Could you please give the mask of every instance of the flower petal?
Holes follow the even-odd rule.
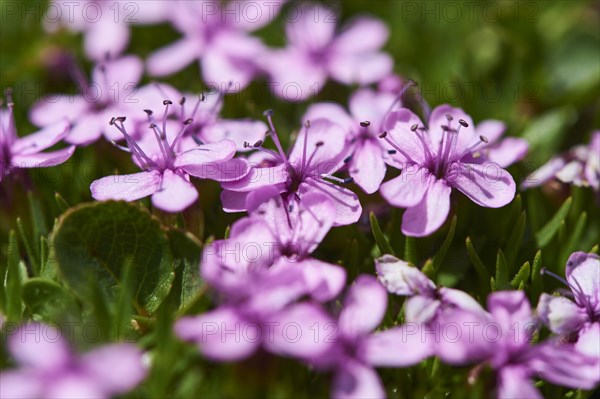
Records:
[[[60,150],[49,152],[43,152],[26,155],[17,154],[12,157],[11,164],[20,168],[28,168],[49,167],[61,164],[67,161],[71,157],[75,150],[75,146],[71,146]]]
[[[369,336],[363,348],[363,354],[367,363],[379,367],[405,367],[414,365],[434,354],[434,346],[422,338],[421,332],[416,324],[408,322],[401,326],[388,329]]]
[[[450,200],[451,188],[442,180],[437,180],[431,179],[426,193],[422,200],[416,206],[408,208],[403,216],[402,225],[402,232],[406,235],[420,237],[429,235],[441,227],[446,220],[450,209]]]
[[[303,164],[314,173],[319,175],[333,173],[339,168],[341,162],[347,153],[346,134],[342,126],[327,119],[311,120],[309,128],[303,127],[298,135],[293,148],[288,158],[290,163],[298,168]]]
[[[34,154],[52,146],[64,138],[69,134],[70,125],[66,119],[64,121],[53,124],[37,132],[17,139],[11,149],[13,153],[23,155]]]
[[[250,169],[247,175],[237,181],[223,182],[222,187],[226,190],[237,191],[241,191],[245,192],[249,191],[253,191],[263,187],[275,186],[284,183],[289,179],[289,175],[286,164],[282,164],[272,167],[260,167],[260,165],[254,165],[250,163]]]
[[[407,296],[419,294],[424,294],[435,291],[435,284],[428,278],[417,268],[408,264],[408,263],[391,255],[385,255],[375,260],[375,264],[376,270],[379,280],[382,284],[390,293]]]
[[[430,184],[435,181],[435,177],[429,173],[426,169],[417,167],[416,165],[410,165],[402,170],[401,175],[382,184],[380,190],[381,195],[392,205],[399,207],[408,208],[418,205],[423,199]]]
[[[260,140],[263,140],[268,129],[265,123],[261,121],[245,120],[220,120],[215,123],[204,128],[201,132],[201,136],[204,141],[208,143],[216,142],[225,139],[233,141],[236,145],[238,151],[248,151],[249,149],[244,147],[245,142],[253,144]]]
[[[125,175],[117,175],[104,177],[93,182],[90,187],[93,198],[97,200],[118,200],[133,201],[154,194],[160,187],[161,177],[161,173],[156,170],[151,172],[142,172]]]
[[[118,56],[126,48],[130,35],[130,31],[126,23],[116,23],[107,10],[103,10],[107,13],[97,21],[88,24],[89,28],[84,37],[84,45],[87,56],[92,59],[99,61],[105,59],[108,53],[112,57]]]
[[[362,207],[356,194],[348,189],[322,180],[316,180],[308,179],[301,184],[299,190],[301,199],[305,193],[316,192],[328,195],[335,207],[335,215],[334,226],[347,225],[355,223],[360,217],[362,213]]]
[[[167,212],[178,212],[182,211],[193,204],[198,199],[198,193],[195,187],[185,178],[174,172],[168,169],[163,172],[160,188],[152,195],[152,204],[157,207]]]
[[[491,162],[499,165],[500,167],[505,168],[524,158],[527,153],[529,146],[526,140],[518,138],[510,137],[506,138],[496,145],[490,146],[487,150],[487,159]]]
[[[344,307],[339,316],[339,326],[340,330],[345,336],[352,337],[364,335],[374,330],[382,322],[387,306],[387,293],[384,287],[374,278],[368,275],[360,275],[350,289],[344,301]]]
[[[349,99],[349,108],[354,119],[361,122],[364,121],[369,121],[374,127],[374,129],[379,130],[383,128],[384,118],[392,105],[396,99],[394,94],[377,92],[371,89],[364,88],[356,91]]]
[[[52,326],[40,323],[31,322],[22,326],[9,336],[8,345],[8,349],[15,360],[19,365],[43,372],[51,371],[62,367],[66,367],[71,360],[71,356],[70,351],[64,339],[59,330]]]
[[[497,390],[497,395],[498,399],[543,399],[543,397],[539,391],[534,385],[528,372],[525,367],[514,366],[503,367],[499,372],[499,378]]]
[[[351,133],[357,131],[359,126],[342,106],[336,103],[330,102],[324,102],[322,103],[316,103],[309,106],[302,119],[303,123],[319,119],[326,119],[343,127],[346,132]]]
[[[497,164],[489,162],[481,165],[471,164],[455,163],[446,177],[446,181],[453,187],[461,191],[477,204],[484,207],[499,208],[504,206],[511,202],[514,198],[516,190],[516,185],[511,175]]]
[[[384,389],[380,379],[376,371],[369,367],[354,360],[348,360],[342,364],[336,373],[333,383],[333,387],[332,398],[337,399],[378,399],[386,397]]]
[[[29,114],[29,118],[33,124],[40,127],[44,127],[54,123],[63,119],[78,120],[90,108],[90,103],[82,96],[74,96],[61,93],[56,94],[52,94],[35,103],[30,110]]]
[[[349,175],[353,178],[355,183],[361,187],[366,193],[371,194],[378,190],[385,176],[386,170],[386,166],[382,154],[383,150],[379,143],[372,140],[364,140],[356,149],[350,162],[350,166]]]
[[[227,190],[221,190],[220,198],[224,211],[230,213],[239,212],[244,212],[247,208],[246,203],[248,192],[239,192]]]
[[[383,46],[389,37],[389,30],[385,23],[378,19],[367,17],[359,17],[347,23],[347,25],[334,40],[333,47],[334,51],[361,53],[377,50]]]
[[[600,256],[594,253],[574,252],[569,258],[567,262],[565,274],[568,282],[575,295],[576,302],[582,307],[591,308],[596,315],[600,315]]]
[[[160,49],[151,54],[147,61],[147,68],[150,75],[155,76],[166,76],[177,72],[184,68],[197,59],[203,50],[201,42],[186,37]]]
[[[555,334],[567,334],[581,329],[587,318],[585,310],[567,298],[551,296],[543,293],[538,304],[537,312],[540,317]]]

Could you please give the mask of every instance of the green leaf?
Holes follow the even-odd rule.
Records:
[[[507,288],[509,283],[508,276],[508,269],[505,257],[503,252],[500,248],[497,255],[496,264],[496,269],[495,280],[497,289],[501,290]]]
[[[515,264],[519,248],[524,234],[526,222],[526,213],[527,212],[523,211],[518,218],[514,228],[511,234],[507,244],[505,248],[506,258],[507,263],[512,271],[514,270],[513,265]]]
[[[433,261],[430,257],[425,263],[421,271],[428,277],[433,280],[435,277],[435,273],[433,263]]]
[[[475,268],[481,280],[486,281],[490,280],[490,275],[487,269],[483,263],[475,250],[471,241],[470,237],[466,237],[466,245],[469,256],[471,262]]]
[[[82,298],[89,297],[89,278],[93,279],[107,297],[114,300],[118,294],[122,271],[126,258],[131,258],[134,266],[134,279],[135,304],[138,312],[153,313],[168,294],[174,277],[172,253],[167,235],[157,220],[146,211],[135,205],[124,202],[109,201],[83,204],[71,209],[62,215],[55,227],[53,234],[53,244],[56,258],[61,275],[68,286]]]
[[[511,284],[514,288],[518,288],[522,285],[524,285],[529,278],[530,274],[530,266],[529,262],[525,262],[521,268],[519,270],[511,282]]]
[[[585,229],[586,224],[587,220],[587,212],[582,212],[579,217],[572,232],[569,237],[568,242],[564,247],[563,252],[561,258],[560,264],[565,264],[570,254],[578,249],[584,249],[582,248],[578,248],[582,236]]]
[[[436,254],[433,259],[433,268],[434,274],[438,272],[442,263],[443,263],[445,257],[454,237],[455,232],[456,228],[457,220],[456,214],[452,219],[452,221],[448,233],[442,245]]]
[[[7,259],[8,263],[6,279],[6,313],[7,321],[12,322],[16,322],[20,321],[22,314],[22,279],[20,267],[20,261],[18,241],[15,232],[11,231],[9,235],[9,241]]]
[[[68,210],[70,206],[64,198],[57,192],[55,192],[55,200],[61,214]]]
[[[405,238],[404,255],[404,260],[405,260],[413,265],[417,265],[417,257],[416,240],[415,238],[410,236],[406,236]]]
[[[33,229],[34,245],[38,244],[39,237],[43,235],[47,234],[48,230],[47,226],[42,209],[39,199],[33,196],[32,191],[27,193],[28,198],[30,211],[33,225]]]
[[[549,222],[536,233],[536,239],[539,246],[543,249],[550,242],[557,232],[567,216],[572,203],[572,199],[570,196],[562,205],[555,215],[552,218]]]
[[[526,128],[521,136],[528,141],[529,147],[530,161],[538,164],[546,161],[557,151],[561,141],[561,135],[567,126],[571,124],[575,115],[573,107],[565,107],[561,108],[556,108],[546,112],[538,118],[533,120]]]
[[[375,215],[372,211],[369,216],[372,232],[375,239],[377,245],[380,251],[381,255],[388,254],[395,255],[394,251],[391,247],[380,228],[379,224]]]
[[[56,322],[57,320],[64,319],[61,321],[73,321],[81,314],[74,297],[70,293],[57,283],[51,280],[43,278],[31,278],[23,286],[23,300],[27,309],[32,315],[35,320],[39,320],[47,322]]]
[[[542,251],[538,250],[534,258],[533,262],[531,275],[532,285],[532,292],[533,298],[538,298],[543,290],[543,283],[541,278],[542,256]]]
[[[132,305],[134,298],[134,272],[135,268],[132,257],[126,257],[121,270],[121,283],[119,287],[119,293],[116,305],[115,318],[113,325],[115,332],[115,336],[119,341],[125,336],[130,327],[130,323],[132,312]]]
[[[33,240],[30,240],[26,233],[22,220],[18,217],[16,221],[17,223],[17,227],[21,240],[24,244],[28,259],[31,265],[33,274],[36,275],[38,274],[40,269],[37,257],[32,245]]]

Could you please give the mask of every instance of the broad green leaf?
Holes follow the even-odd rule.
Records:
[[[505,257],[503,252],[500,248],[497,255],[496,264],[496,271],[495,278],[496,288],[500,290],[507,288],[509,283],[508,276],[508,269]]]
[[[526,222],[526,213],[524,210],[519,216],[505,248],[506,260],[509,266],[510,270],[514,270],[513,264],[515,264],[519,248],[524,234]]]
[[[573,200],[569,197],[562,205],[555,215],[552,218],[549,222],[536,233],[536,238],[538,245],[542,248],[549,244],[552,239],[559,229],[564,220],[568,214],[570,208]]]
[[[455,232],[456,228],[457,219],[456,214],[452,219],[452,221],[448,233],[442,245],[438,251],[435,255],[433,259],[433,267],[434,273],[437,273],[440,267],[443,262],[445,257],[454,237]]]
[[[65,290],[62,286],[51,280],[43,278],[31,278],[23,286],[23,300],[27,309],[34,319],[47,322],[66,321],[73,321],[80,316],[80,310],[72,294]]]
[[[478,274],[483,281],[487,281],[490,279],[490,275],[487,269],[483,263],[475,250],[471,241],[470,237],[466,237],[466,245],[469,257]]]
[[[11,231],[9,235],[9,241],[7,259],[8,263],[6,279],[6,316],[8,321],[12,322],[16,322],[20,321],[22,314],[22,277],[20,267],[20,261],[18,241],[15,232]]]
[[[529,278],[530,274],[530,266],[529,262],[525,262],[521,268],[519,270],[511,282],[511,285],[515,288],[519,288],[522,284],[524,285]]]
[[[369,216],[372,232],[375,239],[377,245],[380,251],[381,255],[388,254],[395,255],[394,251],[391,247],[380,228],[379,224],[375,215],[372,211]]]
[[[53,246],[59,269],[66,284],[82,298],[89,296],[89,278],[93,279],[109,298],[115,299],[118,294],[122,269],[127,258],[132,258],[134,269],[135,304],[139,312],[153,313],[168,294],[174,277],[173,259],[167,235],[156,219],[138,206],[124,202],[109,201],[105,202],[86,203],[70,209],[60,218],[53,233]]]

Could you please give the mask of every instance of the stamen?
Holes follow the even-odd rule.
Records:
[[[400,92],[389,107],[384,115],[384,118],[381,120],[385,120],[386,118],[392,110],[397,103],[401,102],[405,94],[408,90],[409,88],[417,86],[416,82],[411,79],[406,82],[406,83],[402,88]]]
[[[362,121],[364,122],[360,122],[360,126],[364,128],[370,126],[370,122],[368,121]]]
[[[263,115],[267,117],[270,128],[272,133],[273,141],[274,141],[277,148],[280,156],[284,163],[288,164],[289,162],[279,140],[278,135],[274,126],[272,119],[273,114],[273,110],[269,109],[264,112]]]
[[[343,164],[344,162],[345,164],[351,161],[352,159],[352,155],[351,155],[347,157],[343,160]]]
[[[547,268],[543,267],[542,269],[541,267],[540,274],[543,275],[549,275],[553,277],[559,281],[570,287],[570,286],[566,279],[548,270]]]
[[[324,174],[320,176],[323,178],[325,178],[331,180],[340,184],[348,184],[353,182],[353,178],[352,177],[342,178],[337,177],[332,175]]]
[[[181,129],[173,141],[170,147],[171,153],[175,153],[175,149],[177,144],[182,137],[184,137],[185,132],[189,126],[190,125],[192,124],[193,120],[192,118],[189,118],[184,121]]]
[[[304,176],[304,172],[308,169],[316,154],[319,148],[325,144],[321,141],[320,141],[316,143],[315,144],[315,148],[308,160],[307,159],[306,163],[303,162],[303,167],[301,170],[301,176]],[[304,161],[305,157],[303,157],[303,161]]]
[[[411,162],[415,163],[415,161],[402,149],[388,137],[388,133],[386,130],[377,137],[383,139],[397,151],[403,155],[408,160]]]
[[[465,150],[457,157],[453,158],[456,159],[460,159],[462,158],[469,153],[474,152],[472,151],[483,144],[488,143],[488,139],[484,136],[480,136],[479,139],[481,140],[475,143],[470,146]],[[475,159],[476,158],[482,154],[477,153],[473,153],[472,155]]]
[[[149,158],[126,131],[123,122],[127,119],[124,117],[112,117],[111,122],[123,135],[130,149],[132,154],[138,161],[141,167],[146,170],[154,168],[158,168],[158,166],[153,160]]]

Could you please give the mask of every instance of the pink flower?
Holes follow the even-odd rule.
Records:
[[[380,50],[387,40],[389,33],[387,26],[379,20],[369,17],[360,17],[352,21],[340,32],[336,34],[336,22],[338,18],[333,10],[320,4],[297,6],[297,17],[288,21],[286,27],[287,47],[280,50],[274,50],[263,59],[264,68],[270,75],[274,91],[279,96],[289,101],[300,101],[318,93],[323,87],[328,77],[345,84],[357,83],[363,85],[376,82],[390,73],[393,65],[392,57]]]
[[[67,142],[78,145],[88,145],[99,139],[102,134],[109,140],[118,140],[122,137],[106,124],[112,116],[127,113],[133,105],[139,107],[140,98],[137,92],[137,85],[141,78],[143,70],[143,66],[140,59],[134,56],[126,56],[122,58],[98,63],[93,70],[92,79],[89,85],[81,73],[77,82],[82,93],[81,95],[58,94],[51,95],[35,104],[32,108],[30,114],[30,119],[36,126],[44,126],[66,118],[72,122],[73,127],[66,139]]]
[[[350,113],[346,112],[341,106],[335,103],[318,103],[310,106],[304,116],[303,120],[313,120],[324,118],[341,125],[346,131],[351,153],[350,158],[346,164],[350,175],[359,186],[367,193],[371,194],[377,191],[385,176],[386,168],[383,154],[387,151],[378,136],[383,130],[383,123],[386,116],[390,111],[398,98],[395,94],[379,92],[365,88],[357,91],[350,97],[349,104]]]
[[[84,33],[84,47],[86,55],[91,59],[97,61],[103,60],[107,55],[118,56],[126,48],[130,38],[129,24],[153,24],[162,22],[169,7],[169,2],[159,1],[118,1],[112,2],[108,1],[86,0],[76,2],[65,0],[53,0],[51,5],[46,8],[48,14],[44,18],[46,30],[51,32],[57,30],[60,26],[64,26],[73,31]]]
[[[50,125],[35,133],[19,138],[16,129],[13,110],[14,105],[9,97],[8,102],[7,109],[0,109],[0,182],[9,174],[20,168],[29,168],[48,167],[58,165],[68,160],[75,150],[74,146],[50,152],[41,152],[44,150],[56,144],[68,135],[71,127],[67,120],[62,120]]]
[[[51,326],[37,323],[25,324],[9,337],[8,348],[13,358],[21,368],[0,373],[2,398],[58,398],[67,397],[90,398],[108,398],[130,391],[145,378],[147,371],[142,361],[142,352],[133,344],[119,344],[107,345],[78,356],[72,353],[60,332]]]
[[[305,195],[314,192],[326,194],[336,206],[334,225],[345,225],[354,223],[359,219],[362,209],[357,196],[351,191],[334,183],[350,183],[352,179],[343,179],[332,175],[344,165],[349,152],[343,128],[339,125],[324,119],[320,119],[306,123],[298,136],[289,156],[284,152],[271,119],[272,111],[267,111],[272,136],[277,148],[277,152],[262,147],[262,141],[252,145],[266,154],[261,163],[253,165],[249,174],[240,180],[224,183],[221,198],[224,210],[230,212],[243,211],[247,209],[246,197],[251,192],[266,186],[273,186],[280,192],[287,207],[294,207],[301,204]]]
[[[250,36],[248,32],[258,29],[274,18],[282,2],[254,1],[249,9],[244,1],[232,1],[226,5],[216,1],[190,1],[182,0],[169,3],[168,17],[175,28],[183,34],[183,38],[153,53],[147,61],[148,72],[154,76],[165,76],[179,71],[194,61],[199,61],[205,83],[222,91],[239,91],[249,84],[258,71],[255,60],[261,57],[266,50],[262,42],[257,38]]]
[[[551,180],[556,179],[564,183],[571,184],[578,186],[590,187],[599,194],[600,192],[600,131],[596,131],[592,133],[589,145],[579,145],[572,148],[568,151],[552,158],[548,162],[528,176],[520,186],[525,189],[542,185]]]
[[[182,152],[176,150],[178,142],[191,122],[190,118],[181,123],[179,131],[173,140],[168,140],[166,115],[172,102],[165,99],[165,114],[162,121],[162,127],[154,120],[152,111],[146,110],[151,129],[155,135],[156,143],[151,152],[144,151],[126,131],[123,124],[125,117],[112,118],[110,124],[116,127],[123,135],[128,147],[118,147],[131,153],[134,161],[144,172],[104,177],[93,182],[90,187],[93,197],[97,200],[120,200],[133,201],[151,195],[153,205],[168,212],[178,212],[184,210],[195,202],[198,196],[196,189],[189,181],[189,175],[224,182],[230,180],[237,180],[246,175],[249,169],[245,161],[233,158],[236,151],[235,144],[227,139],[216,143],[200,145]]]
[[[491,161],[476,164],[472,160],[479,149],[490,141],[484,136],[478,135],[471,118],[461,110],[447,105],[443,105],[434,109],[429,119],[429,128],[424,127],[419,118],[407,109],[401,109],[390,114],[386,122],[387,131],[379,136],[390,146],[388,164],[402,170],[402,175],[382,184],[380,190],[383,197],[392,205],[407,208],[402,220],[402,233],[411,236],[426,236],[437,230],[447,218],[450,208],[450,195],[453,188],[458,189],[480,206],[495,208],[501,207],[511,202],[515,194],[515,183],[511,175],[499,165]]]

